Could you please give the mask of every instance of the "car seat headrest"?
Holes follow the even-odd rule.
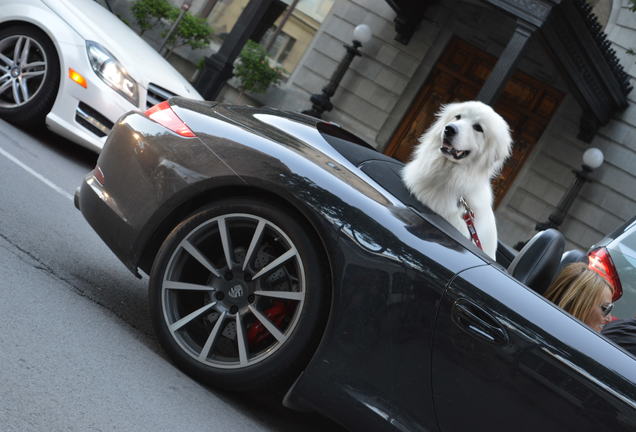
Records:
[[[588,263],[588,258],[586,253],[582,251],[578,250],[569,250],[564,253],[561,258],[557,274],[566,266],[570,264],[578,262],[582,262],[586,264]]]
[[[528,241],[508,267],[508,271],[511,275],[524,284],[540,294],[543,294],[554,278],[558,270],[565,245],[565,241],[563,235],[557,230],[551,228],[538,233]]]

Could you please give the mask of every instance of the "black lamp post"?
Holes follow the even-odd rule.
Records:
[[[312,103],[312,108],[301,112],[321,119],[322,112],[333,110],[333,105],[330,101],[352,61],[355,56],[361,56],[359,49],[362,45],[371,39],[371,31],[369,27],[364,24],[357,25],[353,32],[353,38],[352,45],[345,44],[346,53],[334,72],[328,84],[322,90],[321,94],[313,94],[310,99]]]
[[[597,148],[589,148],[584,153],[582,167],[578,170],[572,170],[576,177],[574,181],[559,202],[556,208],[548,217],[547,221],[535,224],[535,230],[540,231],[550,228],[557,228],[564,220],[570,208],[584,183],[589,180],[589,176],[593,170],[598,168],[602,165],[604,158],[602,151]],[[514,249],[521,250],[528,241],[520,241],[514,245]]]
[[[584,183],[589,180],[589,174],[602,165],[604,158],[602,151],[597,148],[588,148],[583,155],[583,164],[579,170],[573,170],[576,178],[557,206],[554,212],[550,214],[547,221],[536,224],[535,229],[539,231],[551,228],[556,228],[562,223],[575,199]]]
[[[178,16],[172,24],[165,37],[159,49],[159,53],[167,57],[168,51],[166,47],[169,40],[173,34],[184,17],[185,13],[189,10],[191,6],[192,0],[185,0],[182,4],[180,8],[180,12]]]
[[[250,0],[241,13],[237,21],[229,34],[225,39],[219,51],[210,56],[205,58],[203,68],[194,86],[204,98],[208,100],[215,100],[218,96],[226,81],[232,77],[233,69],[233,64],[247,40],[262,23],[267,13],[270,6],[275,0]]]

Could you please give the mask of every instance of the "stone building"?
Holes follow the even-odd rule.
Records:
[[[288,96],[269,101],[274,105],[294,110],[310,107],[310,94],[320,93],[345,52],[342,44],[351,43],[353,27],[361,23],[369,24],[373,33],[373,39],[362,48],[363,56],[355,59],[332,99],[335,108],[322,116],[355,132],[381,151],[402,159],[407,159],[416,137],[427,127],[440,104],[449,101],[479,98],[491,103],[511,124],[515,137],[515,154],[495,185],[499,238],[511,245],[532,237],[537,222],[545,221],[575,179],[572,170],[580,168],[584,149],[597,146],[604,152],[605,162],[583,187],[561,226],[570,246],[585,249],[636,213],[636,93],[628,90],[636,75],[636,13],[631,11],[628,0],[605,0],[595,6],[596,20],[582,2],[571,0],[444,0],[437,2],[420,2],[372,0],[337,0],[297,68],[283,88]],[[608,41],[604,43],[600,28],[606,32]]]

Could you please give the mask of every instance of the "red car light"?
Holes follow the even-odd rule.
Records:
[[[103,173],[103,172],[99,166],[96,166],[94,170],[93,171],[93,176],[102,187],[104,186],[105,182],[105,177]]]
[[[588,267],[595,271],[611,284],[614,289],[613,301],[619,300],[623,293],[622,286],[612,259],[606,248],[602,247],[597,249],[593,250],[588,253]]]
[[[168,101],[164,101],[146,110],[145,115],[149,118],[181,136],[186,137],[197,137],[192,131],[177,115],[172,109]]]

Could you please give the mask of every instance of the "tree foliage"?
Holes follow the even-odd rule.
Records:
[[[172,49],[187,45],[194,49],[203,48],[210,44],[213,31],[205,19],[198,17],[186,12],[177,27],[171,38],[169,39],[168,44]],[[176,15],[171,16],[173,22],[177,18],[180,12],[178,8],[175,8]]]
[[[245,91],[255,93],[264,93],[270,85],[279,83],[283,76],[284,69],[277,67],[271,67],[268,60],[267,54],[264,48],[254,41],[248,40],[241,52],[234,68],[234,75],[239,79],[241,91]]]
[[[175,7],[168,2],[168,0],[138,0],[133,3],[131,10],[140,30],[139,34],[141,35],[146,31],[154,27],[159,23],[161,19],[169,19]]]
[[[180,8],[172,4],[167,0],[136,0],[133,4],[131,9],[140,30],[138,34],[142,35],[145,31],[158,26],[164,28],[161,34],[165,37],[169,29],[178,18],[181,12]],[[170,50],[187,45],[194,49],[206,47],[210,42],[213,32],[212,28],[208,24],[205,19],[194,16],[188,12],[186,12],[168,41],[168,46]]]

